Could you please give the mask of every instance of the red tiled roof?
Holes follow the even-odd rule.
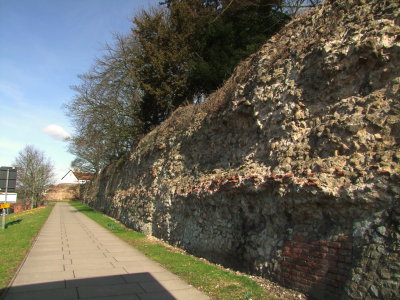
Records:
[[[92,173],[75,172],[74,173],[74,174],[78,180],[90,180],[92,179],[94,174]]]

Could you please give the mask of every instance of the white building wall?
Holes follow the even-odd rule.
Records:
[[[78,179],[76,177],[73,173],[74,172],[70,171],[61,179],[60,183],[79,183]]]

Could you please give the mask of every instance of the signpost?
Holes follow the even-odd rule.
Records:
[[[0,203],[0,209],[10,208],[8,207],[10,207],[10,203]]]
[[[0,167],[0,192],[4,192],[7,186],[7,191],[8,193],[13,192],[15,192],[16,188],[17,169],[14,167]]]
[[[16,203],[17,201],[17,193],[9,193],[8,191],[7,196],[7,201],[5,198],[5,193],[0,193],[0,203],[6,203],[4,202],[11,203]]]
[[[7,201],[7,196],[9,192],[15,192],[16,186],[17,169],[14,167],[0,167],[0,190],[2,193],[4,189],[4,202],[0,204],[0,209],[4,210],[3,211],[2,218],[2,228],[4,231],[5,227],[5,222],[6,210],[10,205]]]

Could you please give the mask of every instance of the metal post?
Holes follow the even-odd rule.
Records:
[[[7,171],[6,179],[5,196],[5,202],[3,203],[7,203],[7,199],[8,187],[9,174],[10,170],[8,168]],[[7,209],[3,208],[2,221],[2,230],[5,230],[6,220],[5,222],[6,210]]]

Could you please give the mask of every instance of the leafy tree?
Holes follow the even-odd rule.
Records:
[[[275,10],[273,5],[277,4],[278,1],[265,0],[253,1],[231,1],[218,1],[215,11],[204,17],[201,25],[196,32],[197,43],[193,43],[195,46],[194,52],[198,54],[195,58],[190,78],[191,87],[195,94],[207,94],[218,88],[232,73],[238,62],[253,53],[288,20],[287,16]]]
[[[143,12],[134,19],[135,27],[133,33],[140,46],[134,60],[138,70],[138,78],[144,94],[141,109],[142,120],[146,131],[163,121],[172,111],[182,104],[195,102],[216,89],[230,76],[239,61],[255,51],[285,22],[286,15],[274,9],[273,5],[280,4],[275,0],[247,0],[243,1],[235,0],[169,0],[163,2],[161,8]]]
[[[134,62],[137,68],[140,86],[143,91],[143,99],[140,112],[145,132],[151,129],[152,126],[160,123],[175,109],[186,101],[188,97],[188,81],[189,64],[191,59],[190,46],[187,42],[187,32],[190,31],[190,24],[179,24],[179,20],[174,19],[167,9],[161,8],[148,11],[142,11],[134,20],[136,25],[133,33],[140,46],[134,58]],[[182,26],[189,25],[189,27]]]
[[[14,166],[18,168],[17,187],[20,194],[31,199],[31,208],[37,207],[37,202],[49,186],[52,184],[54,175],[54,168],[52,163],[49,159],[45,157],[44,153],[36,149],[31,145],[27,145],[24,149],[20,151],[15,161]]]

